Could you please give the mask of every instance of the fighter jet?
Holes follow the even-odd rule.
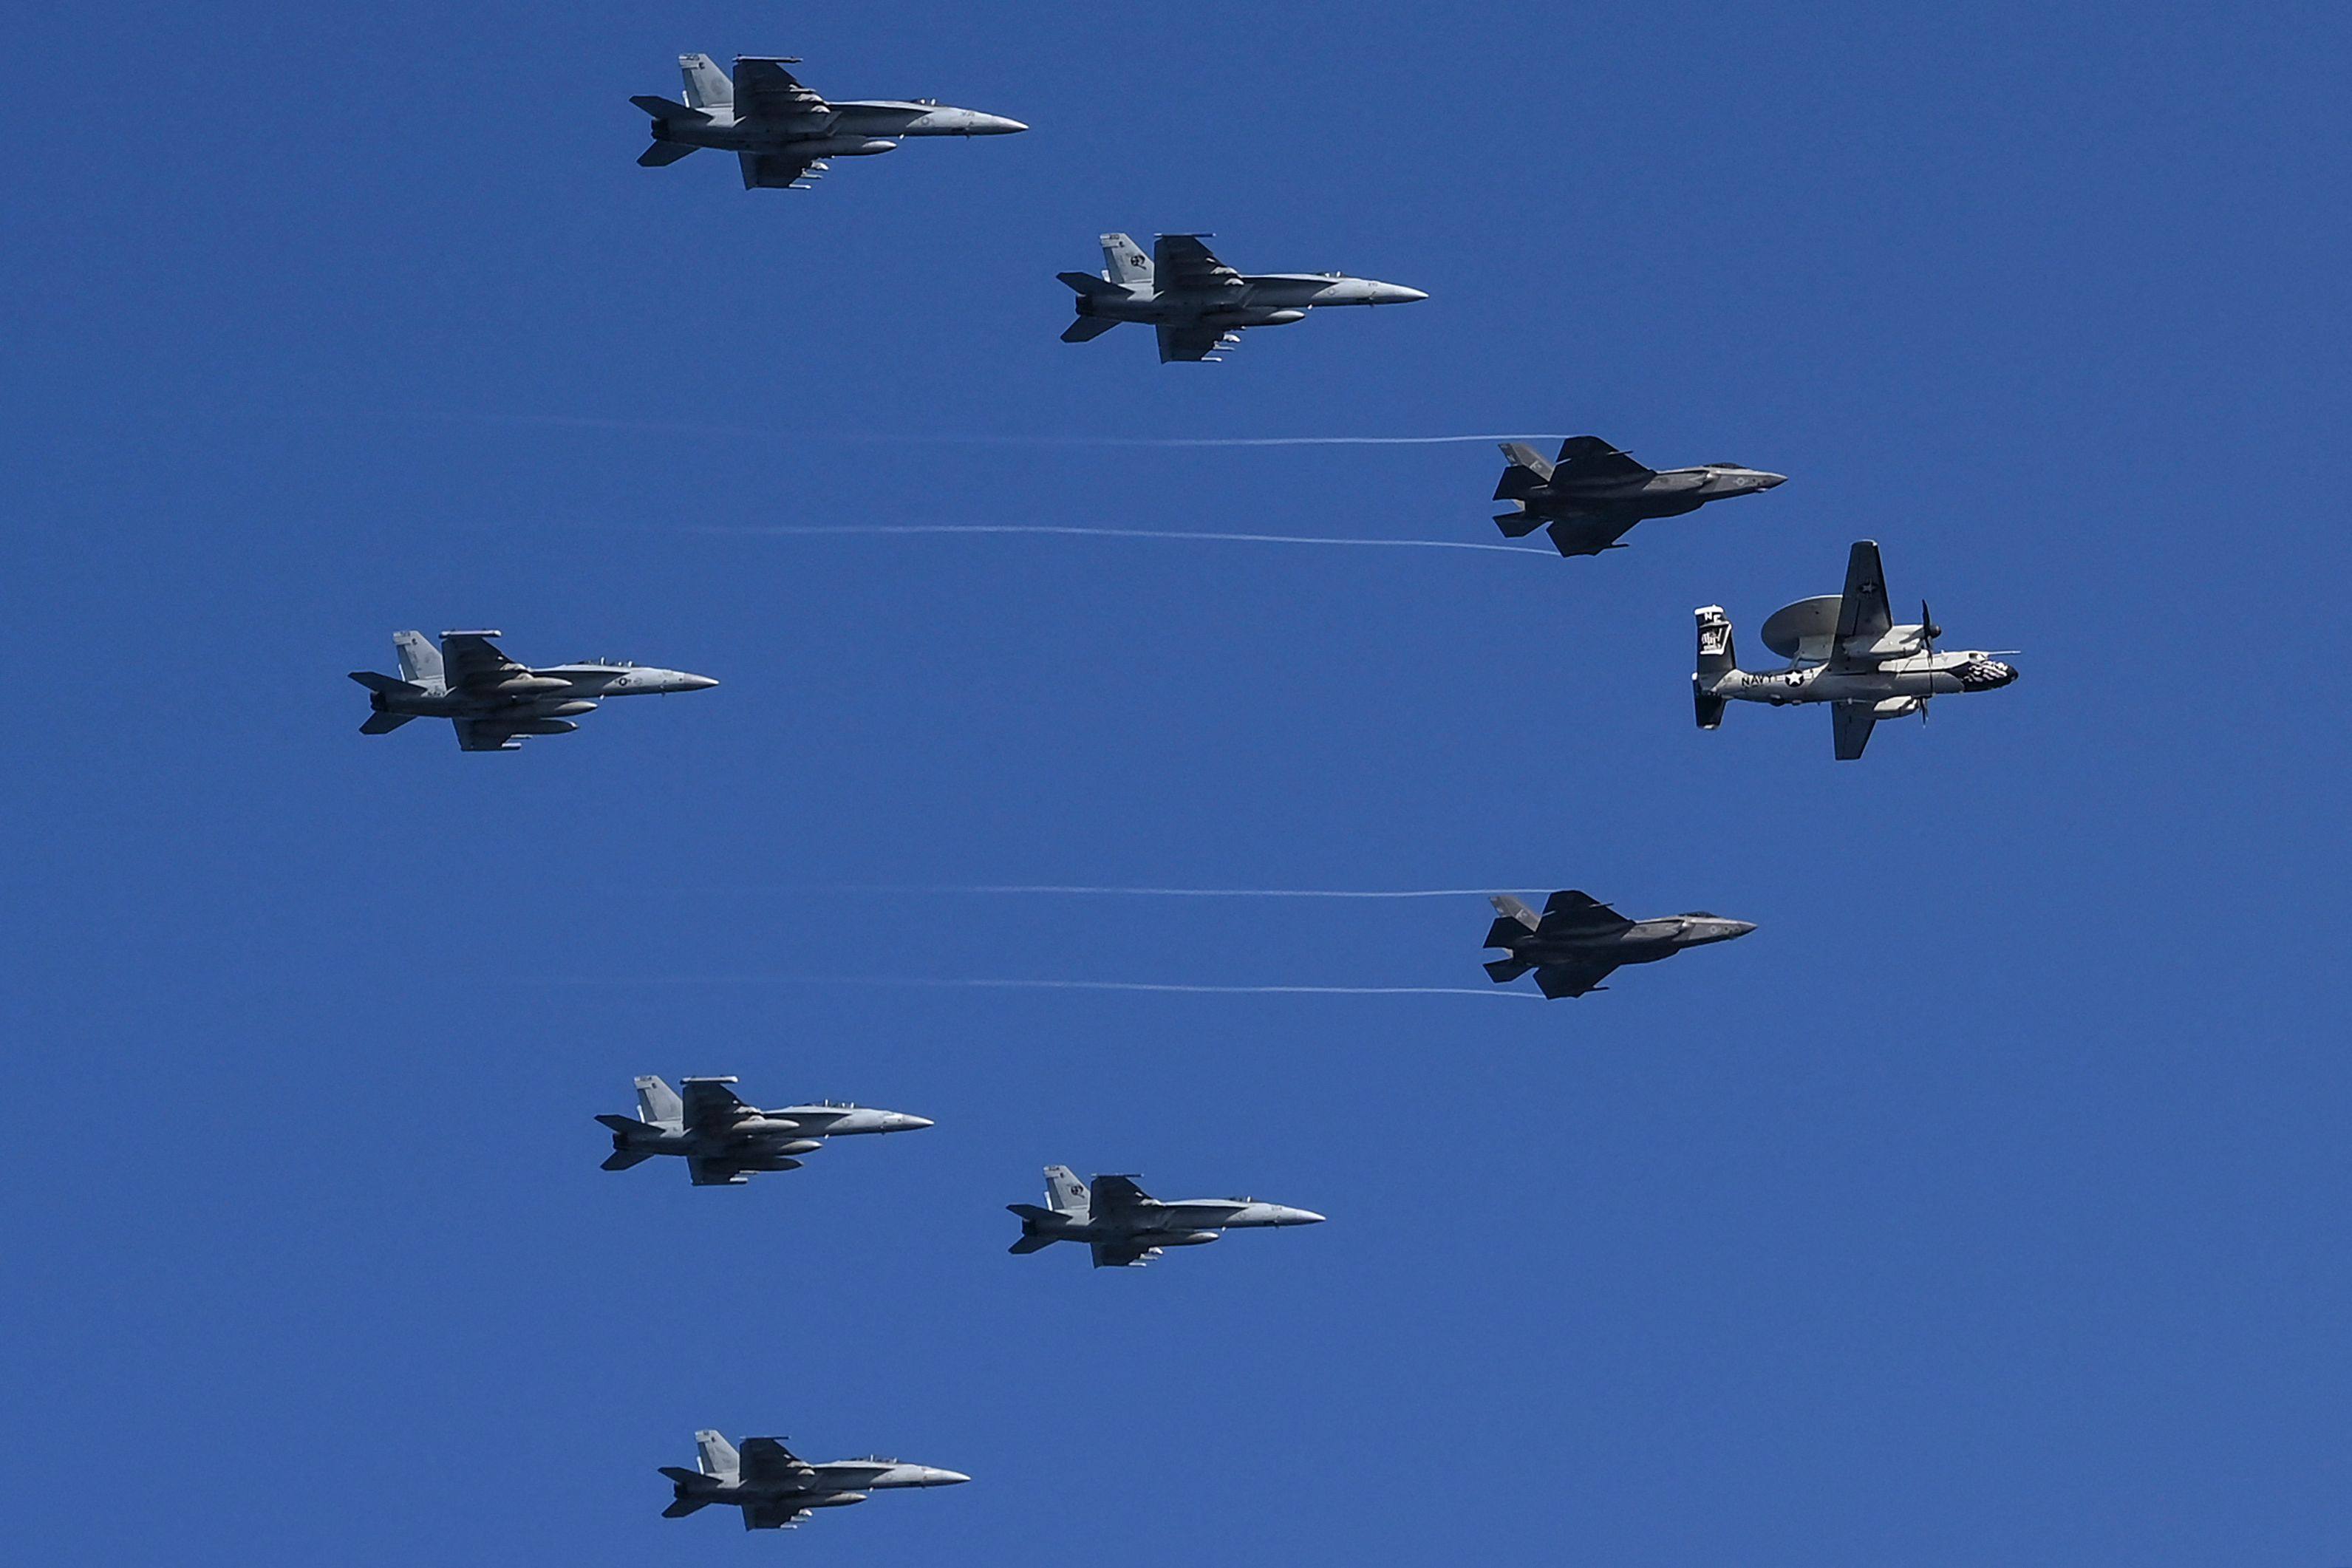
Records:
[[[658,1471],[674,1483],[674,1500],[662,1517],[681,1518],[714,1504],[740,1507],[745,1530],[793,1529],[815,1509],[845,1506],[866,1501],[871,1491],[888,1489],[940,1487],[965,1483],[971,1479],[963,1473],[877,1457],[811,1464],[790,1452],[777,1436],[745,1437],[740,1451],[715,1430],[697,1432],[698,1469],[662,1466]]]
[[[1016,1203],[1006,1206],[1023,1220],[1022,1236],[1008,1250],[1016,1255],[1034,1253],[1060,1241],[1088,1242],[1095,1268],[1136,1266],[1160,1257],[1163,1248],[1214,1243],[1227,1228],[1290,1226],[1323,1223],[1324,1215],[1245,1198],[1182,1200],[1164,1203],[1143,1193],[1131,1175],[1098,1174],[1088,1188],[1068,1166],[1045,1167],[1047,1207]]]
[[[686,102],[645,94],[630,100],[652,117],[653,143],[636,161],[645,167],[664,167],[704,147],[738,153],[744,187],[806,189],[828,169],[828,158],[885,154],[897,149],[902,137],[1003,135],[1029,129],[1018,121],[939,104],[932,100],[827,101],[783,68],[800,61],[794,57],[736,57],[732,79],[705,53],[679,56]]]
[[[1422,290],[1336,273],[1242,275],[1210,253],[1202,235],[1170,234],[1158,236],[1150,260],[1128,235],[1113,233],[1099,237],[1107,268],[1101,276],[1072,271],[1057,277],[1076,292],[1077,319],[1061,335],[1065,342],[1085,342],[1128,321],[1151,324],[1157,331],[1161,363],[1216,361],[1218,351],[1237,346],[1241,329],[1300,321],[1313,307],[1409,303],[1428,298]]]
[[[438,650],[420,631],[404,629],[393,637],[403,679],[354,670],[348,677],[371,690],[372,716],[360,727],[362,734],[385,734],[419,717],[453,720],[458,743],[465,752],[519,750],[521,737],[565,733],[578,729],[575,718],[593,710],[603,698],[702,690],[719,685],[711,677],[603,660],[534,668],[512,661],[495,645],[498,630],[444,631]]]
[[[1699,911],[1633,921],[1580,890],[1562,890],[1550,896],[1540,917],[1517,899],[1502,893],[1489,900],[1497,912],[1485,944],[1487,948],[1507,950],[1508,956],[1486,963],[1485,968],[1496,984],[1510,984],[1531,970],[1545,998],[1578,997],[1605,987],[1600,984],[1619,966],[1665,960],[1685,948],[1733,940],[1757,929],[1752,923]]]
[[[1877,721],[1917,712],[1925,722],[1928,700],[1935,695],[1992,690],[2012,684],[2020,672],[1993,656],[2016,650],[1938,652],[1934,640],[1942,634],[1924,599],[1920,624],[1893,625],[1877,543],[1863,540],[1853,544],[1843,594],[1807,598],[1784,606],[1767,619],[1760,633],[1767,647],[1790,661],[1786,670],[1747,672],[1738,668],[1730,620],[1720,605],[1697,608],[1697,658],[1694,679],[1697,726],[1706,731],[1719,727],[1727,700],[1832,704],[1834,754],[1838,760],[1860,759]]]
[[[802,1155],[819,1150],[827,1137],[919,1130],[935,1124],[919,1116],[827,1102],[765,1110],[746,1104],[729,1086],[739,1081],[733,1076],[682,1079],[683,1097],[659,1077],[645,1076],[634,1080],[641,1116],[636,1119],[612,1113],[595,1119],[613,1132],[613,1152],[601,1166],[607,1171],[625,1170],[657,1155],[684,1156],[692,1184],[744,1185],[750,1173],[799,1169]]]
[[[1617,542],[1641,521],[1687,514],[1710,501],[1764,491],[1783,483],[1785,476],[1726,462],[1662,471],[1649,468],[1600,437],[1583,435],[1564,440],[1556,463],[1547,463],[1531,447],[1516,441],[1500,444],[1508,463],[1493,499],[1510,502],[1513,509],[1494,518],[1505,535],[1517,540],[1543,526],[1562,556],[1591,555],[1619,545]]]

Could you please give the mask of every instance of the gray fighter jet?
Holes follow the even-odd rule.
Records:
[[[1497,912],[1484,945],[1507,951],[1509,956],[1487,962],[1484,966],[1496,984],[1511,983],[1533,970],[1540,992],[1549,999],[1580,996],[1604,988],[1600,983],[1619,966],[1665,960],[1685,948],[1733,940],[1757,929],[1752,923],[1699,911],[1633,921],[1581,891],[1565,890],[1552,894],[1540,916],[1510,895],[1494,895],[1490,900]]]
[[[1512,509],[1494,518],[1504,534],[1517,540],[1544,526],[1562,556],[1591,555],[1620,545],[1616,542],[1641,521],[1687,514],[1710,501],[1768,490],[1784,482],[1785,476],[1725,462],[1663,471],[1649,468],[1601,438],[1584,435],[1564,440],[1556,463],[1547,463],[1533,448],[1518,441],[1500,444],[1508,463],[1493,499],[1512,502]]]
[[[1707,731],[1719,727],[1727,700],[1831,704],[1836,759],[1861,758],[1877,721],[1918,712],[1924,723],[1932,696],[1999,689],[2017,680],[2019,671],[1993,656],[2016,650],[1937,651],[1934,641],[1942,634],[1924,600],[1920,624],[1893,624],[1877,544],[1870,540],[1852,544],[1844,592],[1794,602],[1769,616],[1760,632],[1767,647],[1790,661],[1785,670],[1746,672],[1738,668],[1730,619],[1719,605],[1699,607],[1695,693],[1697,726]]]
[[[1157,237],[1151,259],[1124,233],[1099,237],[1107,268],[1101,276],[1072,271],[1057,277],[1076,292],[1077,320],[1061,334],[1064,342],[1085,342],[1129,321],[1156,327],[1161,363],[1214,361],[1220,350],[1237,346],[1241,329],[1296,323],[1315,307],[1407,303],[1427,299],[1424,291],[1336,273],[1242,275],[1220,260],[1202,243],[1207,235],[1168,234]]]
[[[1324,1215],[1245,1198],[1182,1200],[1164,1203],[1143,1193],[1130,1175],[1097,1174],[1089,1188],[1068,1166],[1045,1167],[1047,1207],[1021,1204],[1006,1205],[1023,1220],[1022,1237],[1008,1249],[1015,1255],[1032,1254],[1062,1240],[1088,1243],[1095,1268],[1137,1266],[1160,1256],[1163,1248],[1214,1243],[1227,1228],[1292,1226],[1322,1223]]]
[[[877,1457],[810,1464],[791,1453],[778,1437],[745,1437],[740,1450],[715,1430],[697,1432],[698,1468],[661,1466],[658,1471],[674,1483],[674,1500],[662,1517],[681,1518],[714,1504],[740,1507],[745,1530],[793,1529],[814,1510],[860,1503],[874,1490],[956,1485],[971,1479],[963,1473]]]
[[[579,728],[575,718],[593,710],[605,697],[706,690],[719,684],[709,677],[621,662],[592,661],[534,668],[512,661],[496,647],[497,630],[445,631],[438,648],[418,630],[403,630],[393,636],[403,679],[352,670],[349,678],[371,690],[372,715],[361,727],[362,734],[383,735],[419,717],[453,720],[458,743],[465,752],[519,750],[521,737],[567,733]]]
[[[800,1156],[817,1151],[829,1137],[920,1130],[935,1124],[924,1117],[829,1102],[764,1110],[745,1103],[729,1086],[739,1081],[733,1076],[682,1079],[683,1096],[658,1077],[644,1076],[634,1080],[641,1116],[599,1115],[595,1119],[612,1131],[614,1151],[601,1167],[608,1171],[625,1170],[658,1155],[684,1156],[692,1184],[744,1184],[750,1173],[800,1169]]]
[[[738,153],[744,187],[806,189],[826,171],[830,158],[877,155],[896,151],[902,137],[1003,135],[1029,129],[1018,121],[940,104],[930,100],[828,101],[798,81],[784,67],[801,62],[794,57],[736,57],[732,79],[705,53],[679,56],[686,101],[682,103],[646,94],[630,100],[652,118],[653,143],[636,161],[645,167],[664,167],[704,147]]]

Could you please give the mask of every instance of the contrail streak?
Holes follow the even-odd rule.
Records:
[[[1549,558],[1554,553],[1549,549],[1460,541],[1360,537],[1301,536],[1170,530],[1152,530],[1033,524],[857,524],[850,525],[692,525],[677,531],[688,533],[769,536],[870,536],[955,534],[1042,535],[1332,546],[1423,548],[1513,553]]]
[[[1373,986],[1290,984],[1207,984],[1114,981],[1038,979],[944,978],[907,976],[742,974],[735,975],[695,975],[594,976],[551,982],[569,986],[585,984],[620,986],[733,984],[818,985],[964,989],[1024,989],[1209,994],[1422,995],[1460,995],[1501,999],[1542,1000],[1536,992],[1496,988],[1406,985]]]
[[[1099,447],[1267,447],[1328,446],[1426,446],[1525,440],[1542,441],[1566,438],[1556,435],[1517,433],[1414,436],[1147,437],[1081,434],[1061,435],[1007,435],[919,432],[794,430],[683,421],[662,421],[582,416],[411,412],[395,417],[467,423],[842,444],[902,443],[926,445]]]
[[[1124,896],[1220,899],[1402,900],[1486,896],[1499,889],[1493,887],[1382,890],[1024,884],[973,885],[849,885],[807,888],[804,891],[849,894]]]

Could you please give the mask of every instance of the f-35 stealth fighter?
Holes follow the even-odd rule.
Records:
[[[641,1116],[600,1115],[595,1119],[612,1131],[614,1151],[601,1167],[608,1171],[625,1170],[657,1155],[684,1156],[692,1184],[745,1184],[749,1173],[800,1169],[800,1156],[818,1150],[828,1137],[919,1130],[934,1125],[923,1117],[829,1102],[764,1110],[747,1104],[729,1087],[738,1081],[733,1076],[682,1079],[682,1096],[659,1077],[645,1076],[634,1080]]]
[[[1076,292],[1077,319],[1061,336],[1066,342],[1086,342],[1123,322],[1149,323],[1156,328],[1161,363],[1214,361],[1220,350],[1237,346],[1242,329],[1283,324],[1302,321],[1314,307],[1407,303],[1427,299],[1423,290],[1335,273],[1242,275],[1223,262],[1203,245],[1204,235],[1159,235],[1149,260],[1129,236],[1114,233],[1099,237],[1107,268],[1101,276],[1072,271],[1057,277]]]
[[[419,717],[453,720],[458,743],[465,752],[518,750],[523,736],[553,735],[575,731],[577,718],[594,710],[603,698],[705,690],[719,683],[709,677],[626,663],[594,661],[534,668],[511,661],[495,644],[499,630],[446,631],[437,650],[421,632],[404,629],[393,636],[403,679],[366,671],[352,671],[349,678],[371,690],[372,715],[361,727],[362,734],[383,735]]]
[[[659,1467],[659,1472],[674,1483],[674,1500],[662,1517],[678,1519],[712,1505],[740,1507],[745,1530],[792,1529],[816,1509],[863,1503],[874,1490],[956,1485],[971,1479],[963,1473],[877,1457],[811,1464],[792,1454],[778,1437],[745,1437],[740,1450],[715,1430],[697,1432],[698,1468]]]
[[[877,155],[897,150],[900,137],[1005,135],[1028,129],[1017,121],[924,100],[828,101],[798,81],[784,67],[800,62],[794,58],[737,57],[732,79],[705,53],[679,56],[686,99],[683,104],[646,94],[630,100],[652,117],[653,143],[636,161],[646,167],[670,164],[704,147],[738,153],[744,186],[804,189],[826,171],[830,158]]]
[[[1878,544],[1864,540],[1852,544],[1844,592],[1795,602],[1772,614],[1760,631],[1767,647],[1790,661],[1786,670],[1747,672],[1738,668],[1730,619],[1719,605],[1697,608],[1697,658],[1694,679],[1696,721],[1702,730],[1719,728],[1727,700],[1832,704],[1834,755],[1840,760],[1860,759],[1877,721],[1917,712],[1925,722],[1931,696],[1999,689],[2017,680],[2018,670],[1985,651],[1938,652],[1934,642],[1942,633],[1924,600],[1918,625],[1892,624]]]
[[[1322,1223],[1324,1215],[1250,1199],[1200,1199],[1163,1202],[1149,1197],[1128,1174],[1097,1174],[1089,1188],[1068,1166],[1045,1167],[1047,1207],[1015,1203],[1007,1208],[1023,1219],[1022,1237],[1008,1250],[1016,1255],[1034,1253],[1062,1240],[1089,1244],[1095,1268],[1137,1266],[1160,1256],[1162,1248],[1214,1243],[1227,1228],[1292,1226]]]
[[[1612,547],[1641,521],[1687,514],[1712,500],[1762,492],[1784,482],[1785,476],[1725,462],[1669,470],[1650,469],[1599,437],[1581,436],[1564,440],[1556,463],[1547,463],[1533,448],[1518,441],[1500,444],[1508,463],[1493,499],[1511,502],[1513,509],[1494,518],[1504,534],[1517,540],[1543,526],[1562,556],[1592,555]]]
[[[1700,911],[1633,921],[1581,891],[1565,890],[1552,894],[1540,916],[1510,895],[1494,895],[1490,900],[1497,912],[1484,945],[1509,954],[1484,965],[1495,984],[1509,984],[1533,970],[1540,992],[1549,999],[1580,996],[1603,987],[1600,983],[1619,966],[1667,959],[1685,948],[1733,940],[1755,931],[1755,924]]]

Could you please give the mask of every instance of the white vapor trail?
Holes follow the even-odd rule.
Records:
[[[1425,548],[1515,553],[1549,559],[1554,552],[1543,548],[1457,541],[1391,538],[1311,536],[1032,524],[853,524],[849,525],[692,525],[678,531],[706,534],[772,536],[874,536],[958,534],[984,535],[1042,535],[1332,546]]]
[[[1405,985],[1376,986],[1293,984],[1207,984],[1117,981],[835,975],[740,974],[737,975],[604,975],[553,982],[568,986],[584,984],[618,986],[748,984],[789,985],[829,985],[964,989],[1040,989],[1208,994],[1454,995],[1527,1000],[1542,1000],[1537,992],[1495,988]]]
[[[1324,446],[1428,446],[1524,440],[1539,441],[1564,439],[1561,436],[1520,433],[1406,436],[1138,437],[1087,434],[1046,435],[1003,435],[899,431],[793,430],[681,421],[663,421],[578,416],[481,413],[415,413],[405,417],[472,423],[821,443],[1094,447],[1271,447]]]
[[[804,889],[808,891],[849,894],[1119,896],[1226,899],[1400,900],[1486,896],[1499,889],[1493,888],[1384,889],[1330,889],[1030,884],[966,885],[847,885]]]

